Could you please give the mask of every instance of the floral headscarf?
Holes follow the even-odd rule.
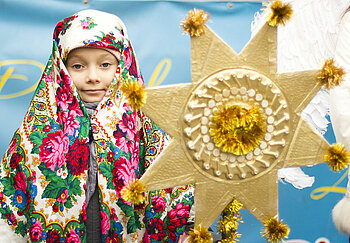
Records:
[[[64,19],[57,24],[53,37],[53,51],[36,90],[22,124],[15,134],[2,160],[0,168],[0,215],[16,233],[23,236],[28,234],[32,242],[85,242],[86,238],[86,204],[85,191],[89,154],[89,130],[91,129],[96,149],[98,168],[98,178],[103,242],[160,242],[164,239],[168,242],[177,242],[184,230],[193,200],[193,188],[189,186],[173,189],[150,192],[146,204],[136,207],[120,199],[120,190],[134,179],[140,177],[167,143],[167,136],[142,113],[133,109],[121,89],[126,83],[137,83],[144,86],[138,63],[131,45],[123,22],[114,15],[94,10],[85,10]],[[115,50],[121,55],[115,76],[106,94],[98,106],[94,115],[90,118],[79,96],[65,65],[69,52],[80,47],[100,47]]]

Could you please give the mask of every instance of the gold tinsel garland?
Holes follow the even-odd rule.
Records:
[[[348,166],[350,158],[350,154],[348,150],[346,149],[344,145],[337,143],[336,144],[332,144],[328,149],[326,154],[324,155],[324,159],[328,164],[331,169],[336,172],[337,172],[344,169]]]
[[[265,227],[262,233],[262,236],[269,242],[275,243],[280,242],[281,242],[285,239],[283,238],[287,238],[290,230],[288,226],[281,221],[283,220],[278,221],[278,219],[276,218],[271,218],[267,220],[266,220],[264,224]]]
[[[206,22],[209,18],[209,14],[208,13],[203,11],[204,10],[193,9],[188,12],[188,17],[183,21],[182,21],[181,25],[183,28],[183,32],[190,34],[190,36],[200,36],[203,32],[204,34],[204,27]]]
[[[208,229],[204,227],[200,224],[200,225],[189,232],[190,237],[189,238],[189,242],[192,243],[211,243],[213,240],[211,235]]]
[[[147,95],[144,87],[137,81],[132,81],[130,82],[126,82],[122,85],[121,90],[126,96],[130,105],[135,109],[137,110],[141,108],[146,102]]]
[[[326,89],[330,89],[334,87],[339,85],[343,79],[343,77],[345,73],[343,69],[334,65],[334,61],[333,59],[330,59],[326,60],[324,65],[317,77],[318,80]]]
[[[283,4],[282,1],[278,0],[277,0],[270,4],[270,6],[271,12],[267,19],[267,21],[269,25],[274,27],[280,25],[280,24],[285,25],[290,19],[292,17],[293,11],[290,4],[289,3]]]
[[[260,111],[259,107],[253,106],[248,106],[247,104],[235,105],[226,105],[220,106],[217,112],[214,113],[212,123],[210,127],[210,133],[216,146],[218,146],[223,151],[232,153],[236,155],[243,155],[248,153],[254,149],[260,142],[265,133],[266,119]]]
[[[123,200],[131,203],[134,204],[139,205],[137,204],[142,204],[145,200],[144,192],[146,191],[146,186],[141,182],[137,179],[135,180],[123,187],[120,193]]]
[[[237,233],[238,223],[243,221],[240,215],[240,209],[244,208],[242,204],[235,199],[233,199],[233,200],[225,209],[222,214],[222,216],[218,221],[219,230],[223,237],[223,240],[221,240],[221,243],[235,243],[241,235]]]

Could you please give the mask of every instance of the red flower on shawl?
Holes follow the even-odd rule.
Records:
[[[67,159],[67,167],[70,173],[74,175],[79,175],[85,171],[83,170],[87,170],[89,155],[89,148],[88,139],[84,138],[82,138],[80,142],[78,137],[70,147],[66,157]]]
[[[68,151],[69,144],[69,140],[67,136],[66,137],[62,130],[59,130],[54,133],[49,133],[48,136],[43,139],[43,143],[39,146],[40,153],[39,154],[39,158],[41,162],[46,163],[47,167],[54,171],[57,165],[59,169],[65,162],[65,155]]]
[[[119,235],[119,234],[112,230],[110,231],[109,232],[109,236],[107,238],[106,242],[113,243],[118,243],[120,242]]]
[[[109,151],[107,155],[107,159],[109,162],[113,162],[114,158],[114,153],[110,151]]]
[[[110,45],[114,46],[115,39],[116,39],[113,35],[113,33],[110,33],[108,34],[104,37],[101,39],[101,43],[102,42],[107,44],[107,46]]]
[[[13,170],[14,169],[18,167],[20,161],[21,162],[23,158],[23,156],[22,155],[18,153],[14,153],[11,158],[10,161],[10,166]]]
[[[74,229],[71,229],[69,233],[67,235],[65,241],[65,243],[79,243],[81,242],[79,237],[77,233],[76,233]]]
[[[10,145],[8,150],[9,154],[12,154],[15,150],[17,146],[17,142],[18,142],[17,138],[13,138]]]
[[[39,241],[42,235],[42,226],[39,220],[37,220],[30,228],[29,233],[30,239],[34,242],[35,242]]]
[[[73,97],[72,103],[70,105],[70,113],[71,111],[74,115],[75,113],[75,116],[83,116],[83,113],[79,105],[79,103],[76,97]]]
[[[58,41],[58,38],[59,34],[64,35],[66,31],[71,25],[71,21],[73,21],[77,16],[78,15],[74,15],[69,17],[68,17],[59,22],[56,26],[54,32],[53,36],[54,40]]]
[[[17,190],[22,190],[20,191],[26,192],[27,185],[27,181],[25,173],[21,171],[18,171],[14,178],[14,185]]]
[[[149,228],[148,229],[148,233],[150,237],[150,238],[154,239],[158,241],[162,240],[165,236],[164,227],[164,223],[161,219],[155,218],[151,218],[150,222],[148,224]]]
[[[181,201],[181,203],[177,204],[175,208],[169,212],[170,224],[175,226],[176,228],[180,228],[185,225],[189,216],[190,205],[188,204],[184,205]]]
[[[136,126],[136,119],[135,114],[130,114],[130,115],[126,112],[125,112],[122,117],[123,118],[119,121],[118,128],[124,133],[126,133],[128,140],[134,140],[135,135],[137,131]]]
[[[82,213],[81,214],[84,222],[86,222],[87,216],[86,208],[87,210],[86,205],[86,201],[84,201],[84,203],[82,207]]]
[[[155,211],[157,212],[164,211],[166,206],[166,203],[163,197],[155,196],[154,196],[152,200],[152,204]]]
[[[60,70],[60,77],[62,81],[63,81],[66,88],[70,87],[70,86],[72,82],[72,80],[70,76],[66,74],[63,70]]]
[[[58,87],[56,93],[56,97],[55,95],[57,106],[61,108],[62,111],[66,111],[71,103],[73,102],[73,96],[72,94],[66,85],[63,85],[63,87]]]
[[[50,230],[47,235],[46,242],[47,243],[55,243],[60,242],[60,237],[57,231],[55,230]]]
[[[143,237],[142,242],[145,243],[150,243],[150,237],[147,231],[146,231]]]
[[[139,75],[140,76],[137,69],[136,61],[134,55],[133,50],[131,46],[130,46],[124,50],[124,60],[126,69],[128,69],[129,73],[129,74],[138,79],[139,79]]]

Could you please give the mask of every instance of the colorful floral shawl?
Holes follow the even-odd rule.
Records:
[[[85,242],[86,232],[85,224],[86,212],[85,188],[88,168],[89,142],[89,128],[92,131],[97,153],[99,191],[103,242],[177,242],[184,230],[193,201],[193,188],[189,186],[173,189],[149,192],[147,203],[140,206],[134,206],[123,201],[120,196],[120,190],[132,180],[141,176],[167,143],[168,137],[142,113],[131,108],[120,89],[125,82],[138,82],[143,85],[143,81],[137,61],[127,35],[125,26],[119,18],[113,15],[94,10],[85,10],[64,19],[58,23],[54,31],[52,53],[21,126],[15,133],[10,145],[3,158],[0,168],[0,208],[1,218],[19,235],[29,235],[32,242]],[[121,57],[114,80],[90,120],[86,110],[68,73],[64,63],[70,50],[83,46],[100,47],[115,49],[121,53]]]

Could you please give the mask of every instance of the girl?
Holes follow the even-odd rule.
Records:
[[[123,22],[117,16],[94,10],[85,10],[64,19],[57,24],[53,37],[53,51],[21,126],[15,133],[10,145],[3,158],[0,169],[0,209],[1,217],[16,234],[27,237],[34,242],[178,242],[187,224],[193,202],[193,187],[189,186],[173,189],[150,192],[145,203],[139,206],[133,206],[121,198],[121,190],[135,179],[140,177],[167,144],[168,137],[141,112],[137,110],[142,101],[136,103],[131,94],[142,93],[143,79]]]

